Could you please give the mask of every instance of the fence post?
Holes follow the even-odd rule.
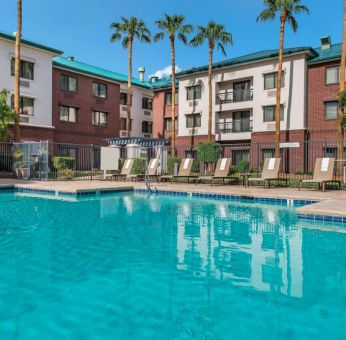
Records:
[[[94,161],[93,152],[94,154],[93,145],[92,143],[90,146],[90,173],[91,171],[90,178],[91,182],[93,179],[93,173]]]

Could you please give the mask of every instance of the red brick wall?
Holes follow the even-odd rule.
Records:
[[[171,139],[172,135],[172,132],[164,131],[164,117],[171,118],[172,116],[172,105],[165,105],[165,94],[172,91],[169,89],[163,89],[165,90],[156,91],[154,95],[153,102],[153,138],[164,138]],[[179,107],[177,104],[175,107],[175,116],[178,117],[179,115]]]
[[[334,62],[324,63],[325,64],[310,65],[308,69],[308,120],[307,125],[310,135],[310,140],[336,140],[336,130],[338,126],[338,120],[326,120],[324,110],[324,101],[330,101],[337,100],[337,96],[339,89],[339,85],[337,84],[326,85],[325,80],[327,67],[338,65],[339,64]]]
[[[47,141],[47,140],[52,142],[54,139],[54,129],[50,128],[45,128],[21,125],[20,128],[20,136],[21,141]],[[14,138],[13,128],[10,128],[8,136],[8,140],[13,140]]]
[[[102,80],[98,80],[91,77],[78,74],[73,72],[62,70],[57,68],[53,68],[53,125],[55,128],[55,141],[58,142],[84,144],[105,144],[105,138],[119,137],[120,85]],[[77,123],[60,122],[60,105],[73,106],[78,108]],[[76,93],[62,91],[60,88],[60,74],[70,75],[78,79],[78,89]],[[106,127],[92,126],[92,110],[96,110],[108,112],[108,123]],[[107,84],[107,99],[94,98],[92,91],[92,85],[94,81]]]

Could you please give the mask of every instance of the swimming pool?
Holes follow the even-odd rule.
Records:
[[[346,229],[329,223],[328,228],[315,222],[297,220],[295,208],[254,203],[216,201],[205,199],[142,194],[129,192],[95,197],[37,198],[18,193],[0,193],[0,339],[67,339],[114,339],[118,338],[147,339],[275,339],[282,338],[299,339],[311,337],[315,339],[336,339],[346,337]]]

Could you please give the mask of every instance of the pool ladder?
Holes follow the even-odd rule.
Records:
[[[149,173],[149,166],[148,161],[146,161],[145,170],[145,183],[147,190],[150,194],[154,192],[153,191],[151,187],[151,183]],[[153,188],[155,189],[155,192],[157,192],[157,188]]]

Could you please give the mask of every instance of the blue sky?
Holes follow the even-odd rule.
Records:
[[[127,54],[120,44],[111,44],[109,40],[111,33],[109,26],[111,22],[119,20],[120,16],[135,16],[144,19],[154,33],[155,29],[154,21],[162,17],[163,12],[182,14],[186,16],[188,22],[195,25],[204,25],[210,20],[214,20],[225,25],[227,30],[233,34],[234,45],[227,48],[227,58],[233,57],[262,49],[278,48],[278,21],[262,24],[256,22],[256,17],[263,7],[262,0],[127,0],[23,0],[23,36],[28,39],[45,44],[63,50],[66,55],[72,55],[78,60],[114,70],[123,73],[127,73]],[[294,33],[288,28],[286,38],[286,46],[319,46],[320,37],[324,35],[331,35],[333,43],[340,42],[342,37],[342,8],[343,0],[303,0],[302,2],[310,8],[310,15],[299,15],[298,20],[300,25],[298,33]],[[136,41],[134,52],[134,72],[140,66],[145,66],[147,76],[165,68],[170,65],[170,53],[168,40],[150,45],[146,45]],[[207,47],[191,48],[177,43],[177,64],[182,69],[206,64],[208,59]],[[0,20],[0,30],[13,33],[16,29],[16,0],[7,0],[1,5]],[[216,52],[215,61],[224,59],[220,52]]]

